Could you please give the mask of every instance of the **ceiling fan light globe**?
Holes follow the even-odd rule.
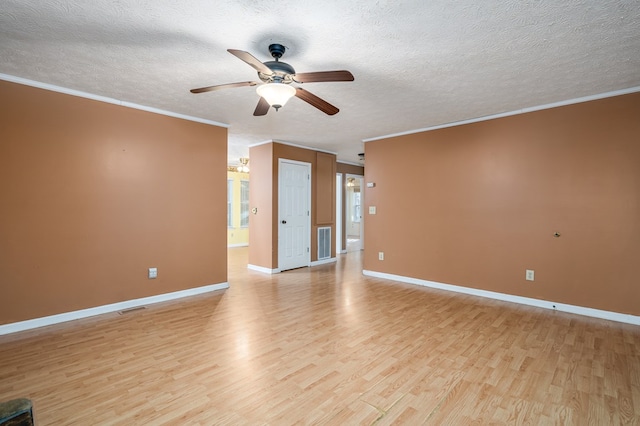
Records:
[[[296,90],[294,87],[281,83],[267,83],[269,84],[260,85],[257,89],[258,95],[265,99],[269,105],[277,109],[285,105],[289,99],[296,94]]]

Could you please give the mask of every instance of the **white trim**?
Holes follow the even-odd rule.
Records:
[[[229,248],[246,247],[250,246],[249,245],[248,243],[238,243],[234,244],[230,244],[226,246]]]
[[[272,269],[264,267],[249,264],[248,263],[247,268],[251,270],[263,273],[272,274],[281,273],[280,269]]]
[[[290,163],[298,165],[307,166],[309,167],[310,171],[309,173],[311,173],[312,165],[312,163],[301,161],[286,158],[278,157],[279,162],[279,166],[282,162],[285,162]],[[309,181],[311,181],[311,174],[309,174]]]
[[[268,140],[266,141],[260,142],[253,144],[249,145],[249,148],[255,147],[271,143],[275,143],[304,149],[321,152],[335,155],[337,156],[336,152],[305,146],[293,143],[281,141]]]
[[[227,177],[227,230],[235,230],[233,218],[234,219],[233,211],[234,209],[234,179]]]
[[[355,174],[347,173],[345,178],[353,178],[358,180],[360,185],[360,201],[361,210],[360,229],[359,235],[360,243],[360,248],[364,247],[364,241],[365,219],[368,212],[365,213],[364,209],[366,204],[365,196],[366,184],[364,176]],[[345,208],[345,213],[346,217],[349,217],[350,212],[346,210],[351,203],[347,202]],[[346,190],[345,194],[348,199],[349,190]],[[348,240],[348,230],[346,234]],[[351,222],[349,219],[345,222]]]
[[[335,257],[332,258],[314,261],[310,262],[310,267],[333,263],[337,262],[337,258]]]
[[[524,108],[517,110],[485,116],[470,119],[438,125],[386,135],[363,139],[364,143],[401,136],[441,129],[490,120],[532,112],[564,106],[623,95],[640,92],[640,86],[593,95],[562,101],[536,106]]]
[[[336,173],[336,218],[335,223],[336,231],[335,240],[336,252],[339,253],[343,249],[342,245],[343,239],[343,219],[344,215],[343,200],[345,192],[342,173]]]
[[[226,128],[231,125],[210,120],[159,109],[112,98],[93,94],[73,89],[66,88],[46,83],[39,82],[5,74],[0,73],[0,80],[2,80],[56,92],[97,101],[116,105],[120,106],[172,117]]]
[[[265,140],[263,141],[248,145],[249,148],[255,147],[268,144],[271,143],[273,143],[273,140]]]
[[[8,334],[70,321],[113,312],[182,298],[205,293],[229,288],[229,284],[226,282],[215,284],[168,293],[162,294],[105,305],[69,312],[2,325],[0,325],[0,335]]]
[[[283,158],[278,158],[278,216],[277,220],[278,226],[277,230],[278,234],[278,266],[280,271],[292,269],[309,265],[311,261],[311,241],[312,225],[311,221],[312,203],[312,170],[313,168],[311,163]],[[281,213],[282,215],[283,192],[282,187],[283,183],[282,174],[283,165],[285,163],[293,165],[303,166],[307,169],[308,177],[306,188],[306,207],[308,214],[306,224],[306,232],[304,244],[307,248],[306,265],[297,265],[292,268],[282,269],[282,263],[283,239],[280,238],[280,224],[282,220]]]
[[[348,253],[347,250],[342,250],[341,249],[340,254],[347,254]]]
[[[460,286],[440,283],[431,281],[385,273],[363,270],[363,275],[378,278],[391,280],[433,288],[493,299],[570,313],[636,325],[640,325],[640,316],[620,313],[567,304],[495,292]]]

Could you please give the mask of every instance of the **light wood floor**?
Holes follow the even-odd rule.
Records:
[[[230,249],[230,290],[152,306],[123,315],[113,314],[0,337],[0,400],[29,396],[34,402],[38,425],[193,425],[287,425],[291,424],[368,425],[572,424],[577,425],[640,424],[640,327],[362,277],[359,251],[342,256],[338,264],[290,271],[273,277],[246,269],[246,248]]]

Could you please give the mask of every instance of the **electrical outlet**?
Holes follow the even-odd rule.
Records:
[[[379,252],[378,255],[379,260],[382,260],[380,261],[384,260],[384,252]]]
[[[526,270],[526,280],[530,281],[534,281],[534,270]]]
[[[157,268],[153,267],[154,268],[148,268],[148,277],[149,279],[153,279],[157,278],[157,274],[158,274]]]

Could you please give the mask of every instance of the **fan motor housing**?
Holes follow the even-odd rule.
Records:
[[[263,64],[273,71],[273,75],[269,75],[258,72],[259,78],[264,82],[270,82],[275,80],[279,80],[287,82],[292,82],[292,75],[295,75],[295,69],[290,65],[286,63],[278,61],[268,61]]]
[[[269,51],[271,55],[275,60],[262,63],[266,66],[274,73],[272,74],[265,74],[258,71],[258,76],[263,82],[267,83],[275,81],[285,83],[291,83],[293,80],[292,76],[295,75],[295,69],[290,65],[284,62],[280,62],[279,60],[285,52],[286,48],[283,44],[271,44],[269,47]]]
[[[286,74],[295,74],[295,69],[290,65],[286,63],[278,61],[269,61],[264,63],[264,65],[271,69],[274,73],[283,75]]]

